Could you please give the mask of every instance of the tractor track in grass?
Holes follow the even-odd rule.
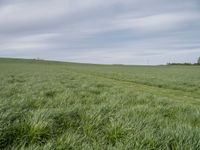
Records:
[[[113,81],[115,81],[111,83],[113,84],[122,85],[123,83],[123,87],[125,85],[131,88],[135,91],[140,92],[152,94],[158,96],[164,97],[176,100],[183,102],[183,101],[188,102],[191,104],[199,105],[200,103],[200,97],[197,95],[193,96],[194,93],[186,91],[184,91],[173,89],[161,87],[150,85],[148,85],[132,81],[123,80],[110,77],[104,75],[96,74],[95,74],[91,72],[87,73],[82,71],[77,71],[76,69],[68,68],[71,71],[75,73],[80,74],[87,76],[90,76],[94,78],[100,78],[106,80]]]

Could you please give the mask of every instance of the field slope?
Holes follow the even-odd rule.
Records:
[[[29,150],[38,149],[52,150],[83,149],[87,150],[92,149],[98,150],[107,149],[131,149],[163,149],[176,150],[174,149],[187,150],[200,150],[200,66],[136,66],[114,65],[95,65],[45,61],[12,59],[1,59],[0,61],[0,149],[25,149]]]

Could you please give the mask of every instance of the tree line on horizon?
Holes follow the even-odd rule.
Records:
[[[200,65],[200,57],[199,57],[196,63],[191,63],[187,62],[183,63],[167,63],[167,65]]]

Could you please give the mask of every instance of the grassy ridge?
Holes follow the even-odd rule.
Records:
[[[192,149],[200,149],[200,66],[159,66],[155,67],[139,66],[101,65],[96,65],[54,62],[30,60],[0,59],[0,149],[88,149]]]

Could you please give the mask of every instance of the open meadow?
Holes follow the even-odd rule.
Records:
[[[180,66],[176,65],[170,66],[143,66],[109,65],[99,65],[57,62],[37,60],[3,59],[0,60],[0,149],[11,149],[30,150],[39,149],[52,150],[83,149],[88,150],[92,149],[97,150],[107,149],[112,150],[117,150],[134,149],[141,150],[145,149],[182,150],[200,150],[200,66]]]

